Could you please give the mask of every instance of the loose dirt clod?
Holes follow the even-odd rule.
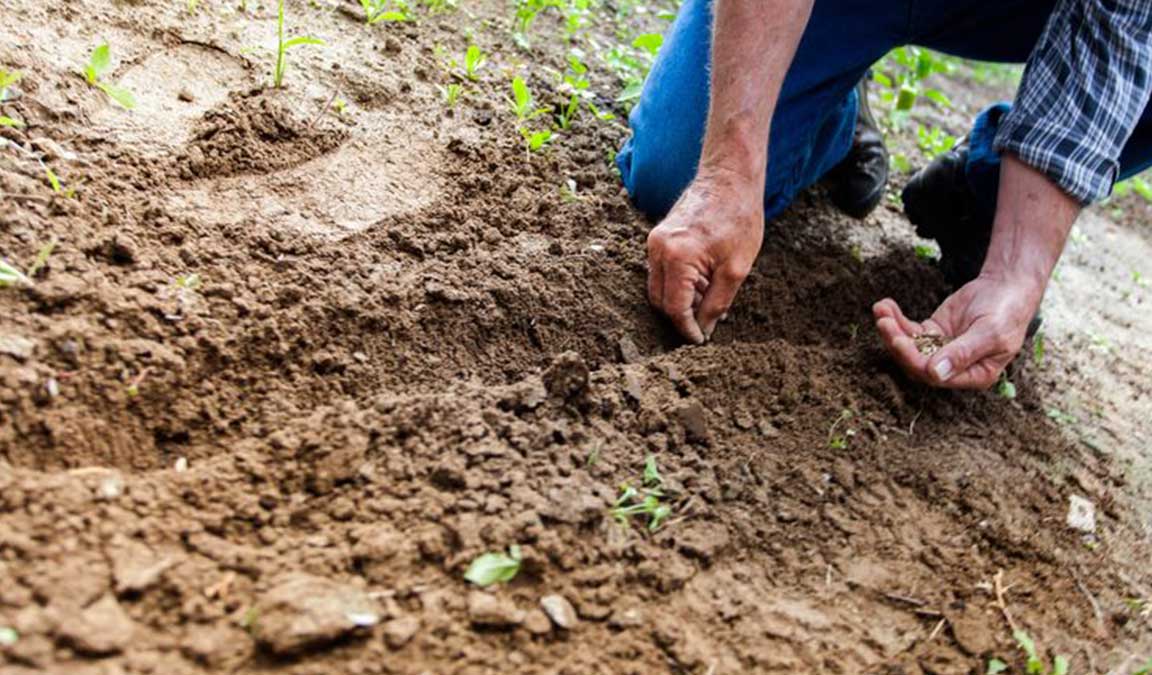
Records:
[[[468,616],[472,623],[477,626],[492,628],[511,628],[519,625],[524,621],[525,612],[517,608],[514,602],[509,599],[482,592],[477,591],[469,594],[468,599]]]
[[[58,637],[65,643],[81,653],[97,656],[119,653],[131,643],[136,631],[136,626],[113,595],[105,595],[78,614],[65,617],[58,632]]]
[[[292,575],[280,581],[262,596],[251,612],[250,627],[259,644],[273,653],[284,655],[328,644],[361,628],[372,626],[379,621],[380,611],[376,602],[360,589],[309,575]]]

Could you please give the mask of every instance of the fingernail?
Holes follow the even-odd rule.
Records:
[[[934,371],[939,380],[944,381],[948,380],[953,375],[953,366],[951,362],[948,358],[944,358],[937,363],[934,367]]]

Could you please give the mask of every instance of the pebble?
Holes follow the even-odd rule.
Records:
[[[77,651],[86,655],[99,656],[119,653],[132,642],[135,631],[135,624],[112,595],[106,594],[83,611],[77,616],[63,620],[58,631],[58,636]]]
[[[0,354],[8,355],[22,362],[30,358],[33,354],[36,344],[33,340],[14,334],[0,335]]]
[[[293,574],[286,577],[262,596],[255,606],[253,632],[259,645],[274,653],[283,655],[296,653],[305,649],[328,645],[361,628],[375,625],[380,619],[379,605],[360,588],[305,574]]]
[[[1096,522],[1095,507],[1092,502],[1082,497],[1072,494],[1069,498],[1069,508],[1066,520],[1067,525],[1071,528],[1089,534],[1095,533],[1096,527]]]
[[[499,598],[488,593],[473,591],[468,597],[468,615],[471,622],[477,626],[496,628],[511,628],[522,624],[525,618],[525,612],[517,608],[512,601]]]
[[[542,597],[540,601],[541,608],[551,621],[559,628],[567,630],[571,630],[576,624],[578,620],[573,606],[567,599],[560,595],[553,594]]]
[[[415,616],[405,616],[387,622],[383,627],[383,634],[386,644],[393,649],[399,649],[409,643],[419,630],[421,625],[420,619]]]
[[[547,615],[539,609],[531,609],[526,615],[523,624],[524,628],[530,633],[534,635],[544,635],[550,633],[552,629],[552,623]]]

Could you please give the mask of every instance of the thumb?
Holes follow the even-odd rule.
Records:
[[[983,388],[992,386],[998,373],[993,369],[984,367],[983,361],[999,351],[1000,340],[998,335],[985,329],[973,328],[962,334],[942,347],[927,361],[926,374],[930,382],[940,385],[969,388]]]
[[[710,339],[717,323],[728,311],[746,275],[737,268],[730,265],[726,265],[717,269],[714,273],[697,311],[696,316],[697,321],[706,339]]]

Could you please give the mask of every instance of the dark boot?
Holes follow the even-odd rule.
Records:
[[[965,138],[953,149],[940,155],[927,166],[913,175],[902,192],[902,199],[906,215],[920,237],[936,240],[941,250],[940,268],[945,280],[954,288],[958,288],[973,280],[979,275],[988,251],[993,226],[994,214],[982,206],[970,189],[965,173],[969,152],[968,142]],[[1030,323],[1027,335],[1031,338],[1042,322],[1038,314]]]
[[[874,210],[883,197],[889,170],[889,158],[882,135],[868,104],[867,85],[870,76],[866,75],[857,86],[859,104],[853,145],[845,158],[825,175],[824,182],[828,189],[830,199],[838,210],[853,218],[862,219]]]

